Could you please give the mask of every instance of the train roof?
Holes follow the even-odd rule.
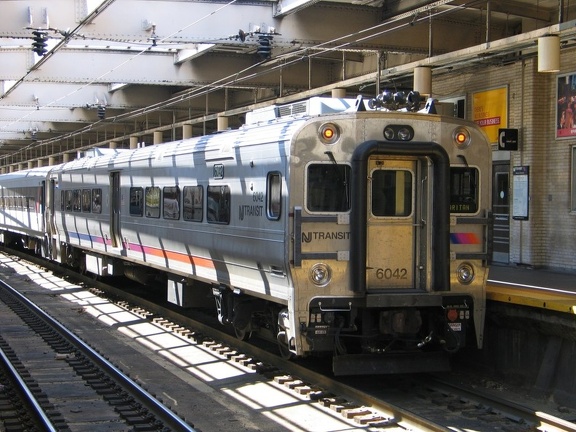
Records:
[[[204,151],[206,160],[221,158],[232,152],[235,147],[261,143],[267,140],[281,141],[290,139],[297,128],[305,121],[310,118],[324,115],[354,113],[361,111],[381,111],[373,106],[376,99],[365,99],[361,96],[354,98],[315,97],[288,104],[269,106],[246,113],[246,123],[238,129],[231,129],[208,135],[133,149],[114,149],[94,148],[79,154],[75,160],[54,166],[36,168],[3,175],[4,180],[10,177],[21,178],[28,176],[45,176],[51,171],[57,172],[63,169],[83,169],[150,159],[158,160],[176,155],[187,154]],[[420,112],[435,113],[434,104],[429,100]]]
[[[339,113],[357,110],[356,106],[358,99],[346,98],[312,97],[312,98],[283,105],[273,105],[251,111],[246,114],[246,124],[251,125],[275,120],[279,118],[309,116],[314,116],[326,114]]]
[[[3,186],[17,187],[24,186],[31,186],[40,185],[54,166],[44,166],[42,167],[38,167],[2,174],[0,176],[0,180]]]
[[[51,171],[55,166],[44,166],[42,167],[38,167],[2,174],[1,176],[4,180],[9,179],[18,179],[32,177],[45,177],[47,173]]]

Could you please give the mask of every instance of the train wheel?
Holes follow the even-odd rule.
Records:
[[[240,340],[242,341],[246,341],[251,338],[252,334],[252,331],[249,331],[248,328],[244,329],[241,329],[234,327],[235,336]]]

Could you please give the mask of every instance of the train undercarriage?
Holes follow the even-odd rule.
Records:
[[[239,340],[246,340],[255,335],[277,343],[280,354],[286,359],[296,355],[295,339],[301,336],[306,342],[307,349],[302,355],[329,356],[333,357],[333,370],[336,375],[412,373],[422,371],[449,371],[449,356],[465,345],[471,321],[472,301],[468,296],[449,296],[439,297],[440,304],[423,307],[367,307],[358,299],[315,299],[310,303],[308,323],[301,322],[299,329],[291,329],[288,308],[283,305],[247,295],[224,286],[175,277],[156,269],[97,254],[91,254],[67,244],[61,244],[63,260],[65,265],[100,276],[123,276],[143,285],[168,287],[168,301],[184,307],[197,307],[213,309],[220,324],[231,327]],[[4,233],[3,241],[7,246],[24,248],[36,253],[42,253],[42,242],[35,238]],[[183,293],[186,284],[193,284],[193,298],[184,299]],[[327,309],[322,303],[338,306]]]

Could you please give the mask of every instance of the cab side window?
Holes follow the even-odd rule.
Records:
[[[282,185],[282,178],[281,173],[277,172],[270,172],[267,177],[267,217],[271,220],[279,220],[281,215],[281,211]]]

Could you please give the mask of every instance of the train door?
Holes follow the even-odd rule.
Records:
[[[503,163],[494,163],[493,168],[493,187],[492,198],[493,224],[493,247],[492,262],[509,264],[509,258],[510,227],[509,176],[510,165],[507,161]]]
[[[450,161],[447,153],[440,145],[432,142],[395,142],[367,141],[357,147],[352,158],[351,190],[356,192],[351,195],[350,230],[350,260],[353,290],[373,294],[367,304],[381,306],[384,298],[377,293],[385,290],[445,291],[450,287],[449,263],[450,249],[448,229],[450,223],[449,208],[450,203],[449,188]],[[441,192],[432,194],[433,189]]]
[[[424,289],[426,285],[427,253],[429,241],[427,220],[428,216],[427,194],[428,178],[423,172],[426,168],[426,163],[416,158],[393,159],[380,155],[371,155],[368,160],[367,208],[366,217],[367,224],[366,249],[366,286],[368,290],[390,289]]]
[[[120,187],[120,172],[110,172],[110,200],[109,204],[110,210],[110,237],[113,247],[118,248],[122,247],[122,241],[120,225],[121,192]]]
[[[46,197],[44,213],[45,217],[44,225],[45,225],[46,238],[44,256],[56,260],[57,258],[57,248],[58,242],[56,237],[57,235],[57,230],[55,222],[55,191],[57,182],[56,178],[49,178],[47,185],[45,183],[45,197]]]

